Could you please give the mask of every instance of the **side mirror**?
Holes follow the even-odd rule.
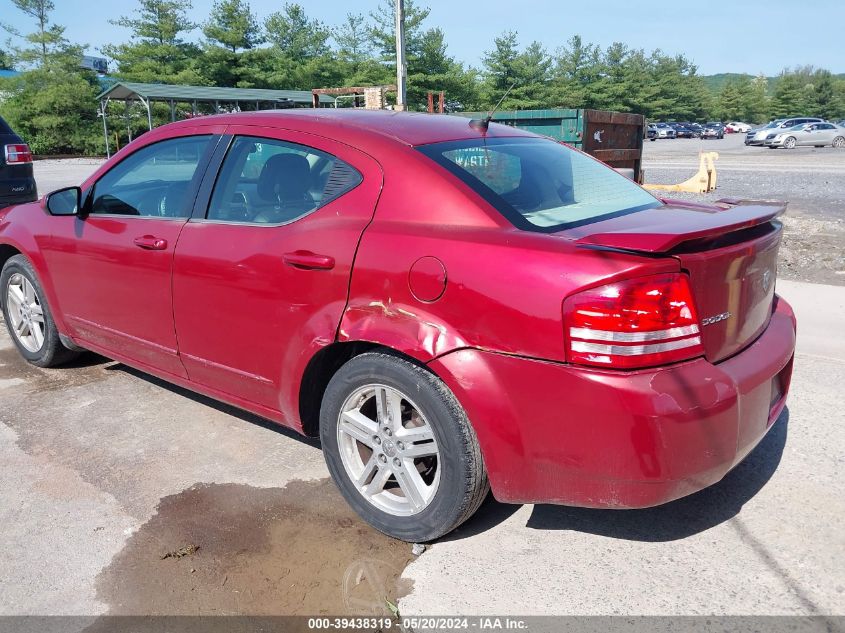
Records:
[[[67,187],[69,188],[60,189],[47,195],[46,200],[46,208],[51,215],[58,216],[67,216],[78,215],[81,204],[81,189],[78,187]]]

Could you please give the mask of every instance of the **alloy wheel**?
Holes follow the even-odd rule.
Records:
[[[337,428],[338,448],[346,474],[363,497],[376,508],[395,516],[410,516],[423,511],[435,496],[440,482],[440,462],[439,449],[431,426],[421,411],[406,395],[394,388],[380,384],[370,384],[357,389],[346,400],[340,410]]]
[[[6,291],[7,312],[11,322],[11,328],[19,343],[28,351],[34,353],[38,352],[44,344],[45,336],[45,321],[42,305],[34,286],[25,276],[19,273],[14,273],[9,279]]]

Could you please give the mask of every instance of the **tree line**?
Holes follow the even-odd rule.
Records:
[[[649,120],[743,120],[759,124],[777,116],[804,114],[836,119],[845,117],[845,79],[820,68],[800,67],[782,72],[777,78],[739,76],[730,78],[719,90],[710,89],[694,63],[682,55],[632,48],[618,41],[605,48],[574,36],[552,52],[537,41],[522,45],[516,32],[506,31],[494,39],[477,69],[450,56],[443,30],[429,24],[429,9],[405,0],[409,108],[423,111],[429,91],[445,91],[448,110],[488,110],[513,86],[500,107],[504,109],[553,108],[592,108],[644,114]],[[137,0],[136,10],[111,22],[126,30],[126,40],[102,47],[102,54],[110,59],[110,77],[128,81],[235,87],[309,90],[319,87],[395,84],[394,0],[385,0],[370,14],[348,13],[340,24],[330,25],[310,17],[301,5],[291,2],[263,18],[256,15],[245,0],[216,0],[207,18],[199,24],[190,21],[191,0]],[[84,46],[67,40],[64,27],[52,21],[53,0],[12,0],[13,5],[32,20],[33,30],[24,34],[4,25],[13,38],[0,55],[0,68],[15,68],[23,73],[0,82],[0,114],[28,140],[36,153],[100,153],[103,149],[96,99],[103,86],[95,74],[78,67]],[[127,124],[140,133],[145,123],[139,112]],[[154,111],[158,123],[167,119],[166,107]]]

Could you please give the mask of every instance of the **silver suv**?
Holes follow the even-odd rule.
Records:
[[[764,145],[767,136],[772,132],[785,130],[800,124],[822,122],[824,119],[813,117],[793,117],[789,118],[779,119],[774,120],[764,127],[750,130],[747,134],[745,140],[745,145]]]

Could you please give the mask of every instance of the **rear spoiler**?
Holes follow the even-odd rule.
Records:
[[[711,205],[666,199],[661,200],[667,205],[578,228],[581,235],[573,235],[576,244],[589,247],[600,247],[618,250],[649,253],[665,253],[688,241],[719,237],[729,233],[771,222],[786,211],[786,202],[744,200],[724,198]],[[589,233],[591,229],[599,232]],[[611,230],[601,231],[605,227]]]

